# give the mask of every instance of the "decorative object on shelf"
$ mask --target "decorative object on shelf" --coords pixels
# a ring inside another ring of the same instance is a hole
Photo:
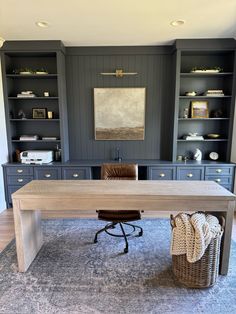
[[[45,108],[33,108],[32,111],[32,118],[35,119],[46,119],[47,115],[47,109]]]
[[[217,66],[211,68],[203,67],[193,67],[190,72],[193,73],[218,73],[223,71],[223,69]]]
[[[198,148],[196,148],[194,154],[193,159],[197,161],[201,161],[202,159],[202,151]]]
[[[183,156],[182,155],[178,155],[177,157],[177,161],[183,161]]]
[[[122,157],[120,155],[120,150],[117,146],[116,151],[116,158],[115,156],[114,160],[120,162],[122,161]]]
[[[33,70],[30,68],[23,68],[19,69],[13,70],[13,73],[16,74],[25,75],[29,75],[33,74]]]
[[[121,69],[116,69],[115,72],[102,72],[99,74],[106,76],[116,76],[118,78],[122,78],[123,76],[132,75],[136,75],[139,73],[135,72],[125,72]]]
[[[208,102],[206,101],[192,101],[191,104],[191,118],[209,118],[208,106]]]
[[[191,141],[191,140],[194,141],[200,141],[204,140],[204,137],[202,135],[198,135],[198,133],[188,133],[188,135],[184,135],[183,138],[183,139]]]
[[[25,120],[26,119],[26,115],[24,111],[23,111],[21,108],[18,112],[17,116],[19,120],[20,119]]]
[[[61,149],[59,148],[59,144],[58,146],[57,144],[56,149],[54,152],[54,160],[57,161],[61,161]]]
[[[212,133],[211,134],[207,134],[207,137],[212,139],[216,139],[220,137],[220,134],[216,134]]]
[[[20,141],[35,141],[39,139],[39,136],[37,135],[21,135],[19,138]]]
[[[214,97],[218,96],[216,97],[220,96],[224,96],[224,94],[223,90],[219,89],[213,89],[215,90],[211,89],[213,90],[207,90],[204,94],[204,96],[210,97]]]
[[[29,150],[27,151],[22,151],[20,155],[21,161],[21,163],[26,164],[40,164],[49,163],[53,161],[53,151],[51,150]]]
[[[40,75],[44,75],[49,73],[48,72],[46,69],[42,68],[40,69],[35,69],[37,70],[33,73]]]
[[[192,96],[190,97],[195,96],[198,94],[194,91],[188,91],[190,92],[186,92],[185,95],[188,96]]]
[[[14,155],[15,158],[14,158],[16,162],[21,162],[21,158],[20,155],[21,151],[18,149],[16,149]]]
[[[17,97],[20,98],[32,98],[37,96],[32,92],[34,91],[22,91],[22,92],[17,94]]]
[[[52,111],[48,111],[47,114],[47,118],[49,119],[53,119],[54,113]]]
[[[218,160],[219,156],[220,155],[216,152],[211,152],[209,155],[209,157],[210,159],[216,161],[214,160]]]
[[[183,111],[183,118],[186,118],[186,120],[189,116],[189,107],[185,107]]]
[[[183,159],[185,163],[189,160],[188,156],[183,156]]]
[[[51,94],[47,91],[44,91],[43,93],[44,97],[49,97],[50,95]]]
[[[44,136],[43,135],[42,140],[47,141],[53,141],[58,140],[58,137],[52,136]]]
[[[220,118],[224,117],[224,113],[222,109],[217,109],[219,110],[215,110],[211,111],[211,115],[210,113],[211,118]]]
[[[144,140],[145,112],[145,88],[94,88],[94,110],[95,132],[95,140]]]

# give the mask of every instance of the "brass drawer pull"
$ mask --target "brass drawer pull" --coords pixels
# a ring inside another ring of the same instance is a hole
[[[221,179],[217,178],[219,179],[215,179],[215,182],[220,183],[221,181]]]
[[[22,173],[24,171],[21,169],[17,169],[18,174],[19,173]]]
[[[165,177],[165,173],[161,173],[160,176],[161,177]]]
[[[74,173],[73,176],[74,178],[78,178],[80,176],[76,173]]]
[[[24,180],[20,178],[16,180],[18,181],[16,182],[22,183],[23,181]]]
[[[218,169],[217,168],[216,173],[221,173],[222,171],[222,169]]]
[[[186,177],[192,178],[194,176],[192,175],[194,174],[190,173],[186,175],[188,176]]]
[[[51,174],[45,174],[46,179],[47,178],[50,178],[51,176]]]

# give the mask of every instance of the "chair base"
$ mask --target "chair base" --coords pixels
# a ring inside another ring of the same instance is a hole
[[[125,222],[114,222],[107,224],[104,228],[100,229],[96,234],[94,239],[94,243],[97,243],[97,238],[99,233],[105,232],[110,235],[116,237],[123,237],[125,241],[126,245],[124,251],[124,253],[128,253],[128,242],[127,237],[128,237],[133,234],[136,230],[136,228],[140,230],[138,234],[139,237],[143,235],[143,229],[139,226],[135,225]],[[110,229],[114,229],[117,224],[119,224],[120,228],[121,228],[122,234],[115,234],[108,231]],[[125,225],[131,226],[134,229],[129,233],[125,233],[125,231],[123,227],[123,223]]]

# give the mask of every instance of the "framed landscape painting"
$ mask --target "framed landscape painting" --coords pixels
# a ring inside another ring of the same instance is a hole
[[[95,132],[95,140],[144,140],[145,120],[145,88],[94,88],[94,110]]]

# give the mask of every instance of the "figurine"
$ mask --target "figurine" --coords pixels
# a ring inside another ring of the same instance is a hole
[[[194,160],[199,161],[203,160],[202,159],[202,153],[200,149],[196,148],[194,155]]]
[[[18,112],[18,119],[26,119],[26,115],[22,109],[21,108]]]

